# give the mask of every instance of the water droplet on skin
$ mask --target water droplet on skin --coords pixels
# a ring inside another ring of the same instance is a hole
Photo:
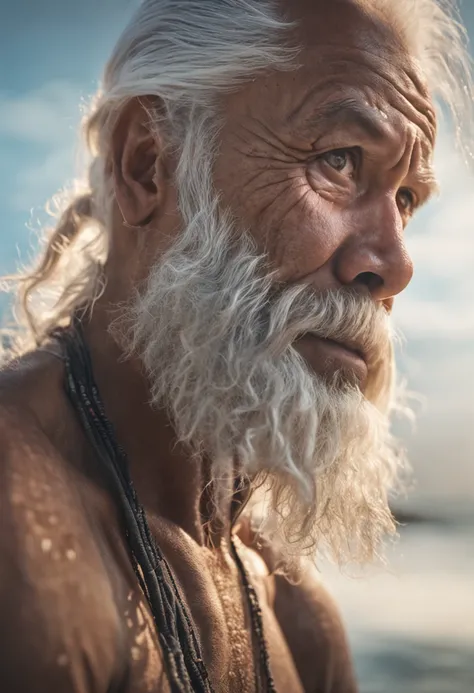
[[[32,480],[29,485],[29,490],[32,498],[36,499],[40,499],[42,494],[42,491],[41,487],[36,481]]]
[[[131,652],[132,658],[135,662],[136,661],[140,659],[140,651],[138,647],[133,646],[131,649]]]
[[[133,626],[133,620],[131,618],[127,618],[126,621],[128,628],[132,628]]]
[[[68,663],[68,659],[67,655],[63,653],[64,654],[59,655],[57,659],[57,664],[61,667],[63,667],[67,665]]]
[[[76,558],[76,552],[72,549],[68,549],[66,552],[66,558],[70,561],[74,561]]]
[[[145,622],[145,619],[143,614],[140,608],[138,608],[136,613],[137,619],[137,623],[140,628],[144,626]]]
[[[41,541],[41,547],[42,551],[46,553],[50,551],[52,547],[52,543],[51,539],[47,538],[43,538]]]

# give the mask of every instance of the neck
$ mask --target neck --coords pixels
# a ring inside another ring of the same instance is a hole
[[[210,460],[195,457],[182,445],[177,442],[173,428],[165,411],[151,406],[149,384],[138,359],[123,359],[123,353],[108,331],[110,320],[108,307],[98,302],[90,319],[84,326],[84,335],[91,356],[95,378],[107,416],[113,425],[118,439],[127,454],[132,478],[141,503],[148,512],[179,526],[199,544],[216,546],[230,537],[231,529],[242,503],[238,498],[231,499],[233,479],[229,478],[228,504],[223,510],[224,521],[213,518],[214,495]]]

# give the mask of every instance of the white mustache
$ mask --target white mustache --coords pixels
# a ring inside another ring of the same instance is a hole
[[[321,339],[330,340],[344,345],[361,354],[369,366],[375,366],[388,350],[392,334],[388,314],[384,307],[378,304],[369,296],[351,288],[342,288],[335,290],[318,291],[306,285],[299,285],[291,288],[279,287],[270,294],[258,319],[258,327],[255,331],[255,338],[248,346],[255,350],[258,345],[263,352],[272,353],[276,356],[280,355],[303,334],[310,333]]]

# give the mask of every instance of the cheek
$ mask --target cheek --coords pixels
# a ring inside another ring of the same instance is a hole
[[[265,219],[262,214],[262,223],[265,241],[265,249],[272,265],[277,271],[278,281],[291,282],[331,265],[331,260],[349,233],[344,217],[339,208],[318,195],[306,181],[285,200],[280,198],[276,199],[273,206],[268,208],[269,216]]]
[[[241,228],[249,229],[260,252],[266,253],[271,269],[275,270],[279,281],[290,282],[314,272],[328,264],[347,234],[340,209],[337,204],[316,193],[308,180],[305,169],[291,165],[275,166],[263,158],[256,164],[255,160],[240,159],[230,170],[239,171],[239,175],[228,175],[228,170],[217,169],[216,186],[220,193],[223,206],[229,208]],[[233,159],[227,155],[225,161],[229,163]]]

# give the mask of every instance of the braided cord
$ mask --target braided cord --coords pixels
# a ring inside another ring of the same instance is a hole
[[[172,693],[214,693],[191,618],[177,585],[170,566],[152,537],[144,510],[139,501],[130,474],[126,453],[118,442],[112,425],[106,415],[93,374],[90,356],[84,340],[80,319],[74,318],[72,328],[56,330],[54,336],[64,345],[66,374],[66,390],[68,397],[80,420],[87,437],[104,466],[122,511],[126,539],[129,546],[133,567],[142,590],[149,604],[163,652]],[[259,652],[258,690],[270,693],[277,693],[270,670],[269,657],[263,629],[262,615],[256,592],[249,579],[233,539],[232,550],[248,600],[253,630],[256,636]],[[266,685],[264,689],[259,673],[262,669]]]

